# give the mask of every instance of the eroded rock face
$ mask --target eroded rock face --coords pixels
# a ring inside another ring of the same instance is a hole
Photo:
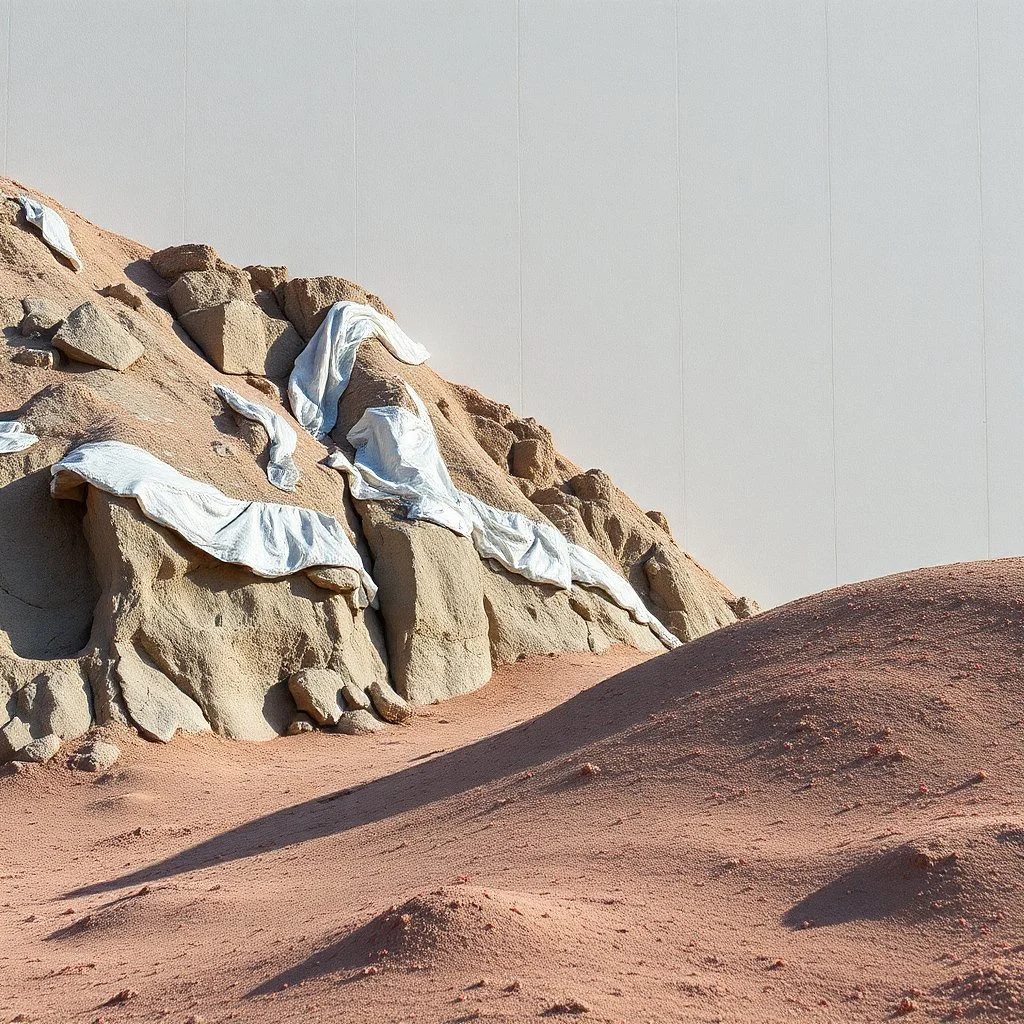
[[[373,556],[374,574],[380,588],[379,599],[384,622],[390,672],[396,691],[413,704],[425,704],[477,689],[489,679],[492,671],[488,625],[483,603],[483,568],[471,541],[433,524],[401,520],[375,503],[364,503],[363,526]]]
[[[619,642],[653,653],[664,648],[654,633],[596,591],[538,586],[480,557],[471,541],[433,524],[409,521],[395,502],[351,502],[339,473],[324,466],[325,446],[299,431],[300,487],[290,496],[270,488],[265,475],[266,436],[259,427],[227,414],[212,389],[220,381],[289,417],[284,389],[295,358],[334,302],[351,298],[389,313],[380,300],[340,276],[290,279],[282,266],[231,267],[206,245],[180,245],[155,253],[100,232],[69,214],[70,227],[87,261],[82,276],[59,264],[6,203],[0,206],[0,314],[7,320],[8,346],[0,346],[0,399],[41,440],[22,454],[0,456],[0,726],[0,759],[52,756],[52,750],[109,721],[130,725],[152,741],[210,729],[228,736],[256,740],[317,727],[358,735],[399,727],[420,705],[470,691],[487,682],[494,667],[528,654],[602,651]],[[640,510],[603,471],[583,470],[558,453],[548,429],[469,388],[448,383],[429,367],[400,364],[378,341],[362,344],[332,440],[349,453],[347,432],[369,406],[408,404],[406,382],[421,396],[432,419],[440,450],[456,486],[499,508],[551,524],[624,575],[658,617],[681,639],[690,639],[756,610],[745,598],[737,598],[676,546],[663,515]],[[318,566],[284,579],[261,579],[245,568],[216,561],[144,517],[137,503],[82,486],[77,501],[50,497],[49,467],[82,442],[103,438],[133,443],[232,496],[272,502],[293,501],[341,520],[379,587],[379,609],[367,606],[354,570]],[[98,740],[72,754],[73,766],[104,771],[118,751]],[[51,357],[50,338],[76,362]],[[103,369],[84,371],[83,356]]]
[[[271,318],[251,300],[243,301],[234,299],[213,306],[193,310],[180,317],[181,324],[219,370],[230,375],[256,374],[273,378],[286,377],[305,344],[288,321]]]
[[[103,587],[90,640],[99,666],[92,675],[98,704],[106,704],[109,717],[126,719],[154,738],[168,738],[177,727],[195,732],[204,722],[217,731],[236,738],[263,739],[285,732],[297,707],[284,680],[302,668],[343,667],[354,684],[366,689],[386,671],[367,624],[372,609],[354,615],[346,599],[299,576],[278,580],[259,579],[245,568],[220,563],[190,547],[176,535],[145,520],[131,500],[116,498],[89,488],[85,529],[96,563],[103,568]],[[189,701],[177,703],[162,720],[156,713],[157,695],[169,686],[177,688]]]

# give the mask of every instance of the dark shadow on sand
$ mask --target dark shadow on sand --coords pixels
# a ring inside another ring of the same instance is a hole
[[[282,809],[229,830],[163,860],[112,879],[71,890],[66,897],[82,897],[143,884],[340,833],[391,818],[563,756],[585,745],[644,721],[678,693],[675,687],[650,684],[649,662],[609,678],[546,713],[506,731],[352,789],[345,789]],[[678,651],[661,657],[677,659],[684,652]],[[688,645],[690,655],[700,643]]]

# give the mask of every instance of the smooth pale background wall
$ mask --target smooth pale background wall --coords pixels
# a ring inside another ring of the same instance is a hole
[[[843,582],[930,563],[1024,553],[1024,3],[1008,0],[215,0],[0,0],[4,168],[102,224],[155,245],[207,240],[232,262],[286,262],[293,274],[342,273],[381,294],[443,372],[550,424],[562,449],[584,466],[602,465],[645,506],[665,509],[682,543],[735,589],[770,604]]]

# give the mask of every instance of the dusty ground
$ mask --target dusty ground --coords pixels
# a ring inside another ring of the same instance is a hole
[[[1006,561],[930,570],[836,591],[774,610],[633,668],[633,652],[534,659],[506,670],[478,694],[426,709],[413,725],[375,737],[305,736],[258,745],[204,738],[157,746],[127,741],[125,758],[107,777],[91,778],[57,765],[1,780],[0,1021],[404,1021],[525,1020],[670,1021],[1024,1020],[1024,834],[1020,748],[1024,638],[1024,562]]]

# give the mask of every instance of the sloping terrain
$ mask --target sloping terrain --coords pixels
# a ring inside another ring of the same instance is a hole
[[[95,779],[54,762],[2,781],[6,892],[0,936],[0,1013],[25,1020],[424,1020],[753,1021],[1023,1020],[1024,840],[1021,757],[1024,560],[1006,560],[929,569],[832,591],[761,614],[649,660],[620,646],[600,656],[532,657],[504,669],[482,690],[424,710],[416,725],[354,740],[321,733],[260,745],[230,745],[217,736],[187,737],[160,749],[128,740],[121,764]]]
[[[156,739],[208,728],[229,737],[259,739],[315,726],[378,730],[409,715],[409,708],[470,691],[488,681],[495,667],[535,653],[600,652],[617,643],[648,652],[664,650],[665,636],[591,586],[534,583],[479,555],[471,539],[429,522],[411,522],[399,501],[351,501],[341,474],[323,463],[331,448],[352,456],[347,433],[368,408],[409,405],[409,384],[426,404],[441,455],[457,488],[504,512],[518,514],[580,546],[630,582],[641,602],[677,638],[687,641],[752,610],[679,549],[662,514],[641,510],[599,470],[583,471],[558,453],[546,428],[422,366],[402,362],[374,337],[362,343],[331,434],[320,442],[300,429],[294,461],[301,475],[294,491],[277,490],[267,479],[267,432],[225,406],[213,385],[225,386],[292,423],[286,388],[293,365],[334,303],[347,300],[389,314],[381,300],[341,277],[291,278],[282,266],[233,267],[204,244],[178,246],[158,253],[101,229],[15,181],[0,178],[0,415],[40,438],[25,451],[0,454],[0,757],[44,757],[96,724],[125,723]],[[211,556],[143,515],[136,498],[58,481],[51,496],[51,466],[89,442],[128,443],[231,499],[302,507],[341,527],[379,588],[379,607],[366,607],[357,572],[334,565],[268,578]],[[47,246],[15,197],[26,192],[64,217],[81,260],[81,272]]]

